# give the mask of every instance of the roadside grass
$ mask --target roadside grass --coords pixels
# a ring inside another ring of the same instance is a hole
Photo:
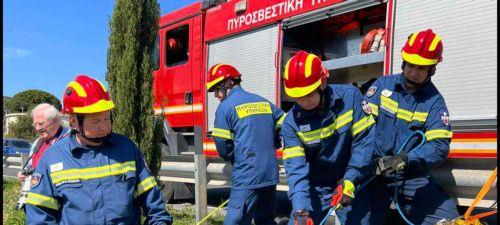
[[[21,182],[11,178],[5,178],[4,176],[3,181],[3,224],[18,225],[25,224],[25,216],[23,211],[16,210],[16,204],[20,194]]]
[[[26,224],[24,212],[16,210],[16,205],[20,192],[21,186],[21,182],[11,178],[3,178],[3,224],[14,225],[22,225]],[[193,207],[189,207],[180,209],[174,208],[167,204],[167,211],[173,216],[174,220],[174,225],[195,225],[195,212]],[[223,224],[224,218],[221,214],[215,213],[215,215],[207,220],[206,224],[215,225]]]

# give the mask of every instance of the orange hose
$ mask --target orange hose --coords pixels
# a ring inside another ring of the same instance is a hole
[[[491,187],[491,185],[494,181],[496,179],[497,173],[497,169],[496,167],[486,182],[481,189],[471,205],[469,207],[464,215],[464,219],[466,220],[466,225],[470,225],[473,220],[476,219],[490,215],[496,213],[496,210],[484,213],[479,214],[474,216],[470,216],[477,203],[481,201],[488,192]]]

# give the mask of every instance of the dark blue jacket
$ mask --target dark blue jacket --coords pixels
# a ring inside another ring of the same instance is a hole
[[[228,96],[218,106],[215,116],[215,125],[212,135],[213,135],[219,156],[229,161],[233,164],[232,177],[232,188],[236,190],[239,189],[253,189],[277,184],[278,180],[278,168],[275,149],[276,131],[279,127],[278,123],[283,114],[282,110],[264,98],[246,91],[238,85],[229,92]]]
[[[372,167],[372,156],[374,148],[373,136],[374,130],[372,126],[375,122],[373,116],[364,113],[361,106],[363,98],[359,90],[351,85],[329,85],[324,92],[324,105],[321,113],[305,111],[296,103],[286,117],[281,127],[281,131],[284,141],[284,151],[283,156],[289,188],[288,194],[293,206],[293,210],[312,210],[310,194],[311,186],[330,187],[334,188],[340,179],[347,179],[358,185],[369,175]]]
[[[449,146],[452,135],[451,127],[449,123],[449,114],[444,99],[432,82],[430,81],[421,89],[413,93],[406,91],[404,87],[405,77],[401,74],[383,77],[376,80],[366,93],[365,99],[376,117],[376,143],[377,147],[375,153],[377,157],[389,155],[394,155],[405,140],[413,131],[417,130],[424,131],[427,141],[423,146],[408,152],[408,167],[407,172],[421,172],[425,173],[439,165],[446,159],[450,148]]]
[[[141,208],[145,213],[147,224],[172,224],[172,219],[166,210],[159,187],[148,169],[141,152],[131,140],[124,136],[113,133],[109,142],[98,148],[91,148],[83,147],[76,141],[75,132],[71,134],[57,142],[45,152],[32,176],[32,186],[28,196],[26,209],[27,219],[27,224],[67,224],[71,225],[84,224],[140,224],[141,214]]]

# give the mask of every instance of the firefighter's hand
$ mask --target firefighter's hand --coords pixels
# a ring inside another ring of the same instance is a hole
[[[314,223],[312,219],[308,216],[310,215],[308,211],[306,210],[300,210],[294,213],[294,225],[314,225]]]
[[[355,188],[354,184],[350,181],[346,179],[340,181],[339,184],[333,193],[333,195],[332,199],[330,203],[331,207],[336,207],[339,209],[345,206],[351,205],[355,197],[354,194]]]
[[[407,155],[404,153],[401,154],[396,156],[383,156],[385,157],[375,159],[376,173],[378,175],[389,175],[401,172],[405,169],[407,162]]]
[[[26,178],[26,176],[21,172],[23,171],[19,171],[17,174],[17,176],[20,181],[24,181]]]

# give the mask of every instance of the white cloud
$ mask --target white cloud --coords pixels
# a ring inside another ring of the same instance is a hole
[[[35,52],[24,49],[10,47],[6,47],[5,49],[4,47],[3,54],[4,60],[15,59],[19,59],[33,54]]]

